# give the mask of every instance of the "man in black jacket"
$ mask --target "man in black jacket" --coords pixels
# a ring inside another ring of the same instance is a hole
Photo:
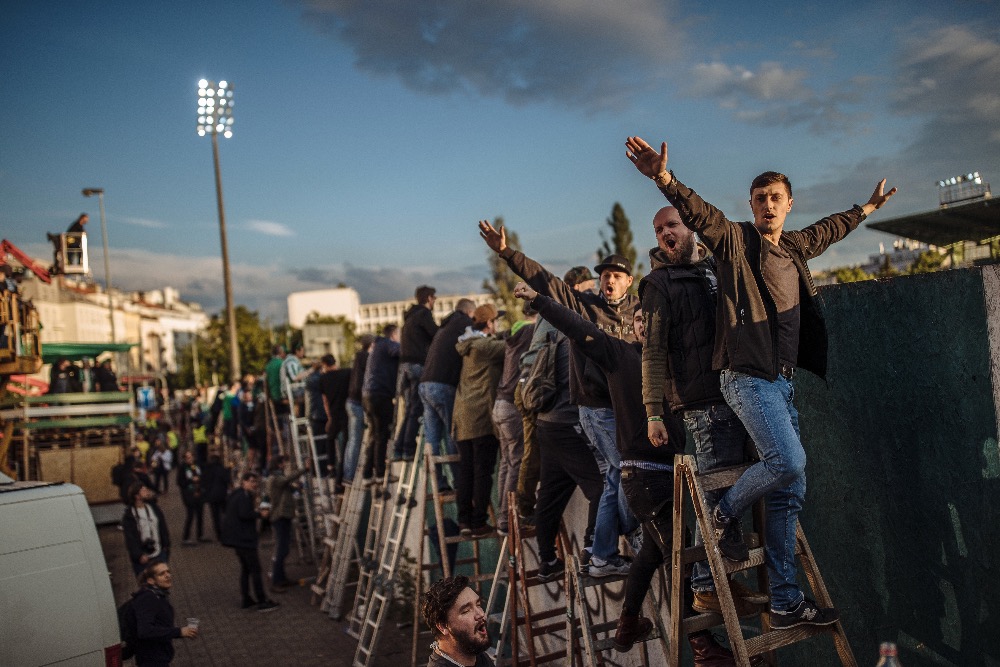
[[[715,314],[717,285],[713,261],[705,247],[696,242],[694,233],[683,224],[676,208],[664,207],[654,215],[653,224],[658,246],[649,251],[652,271],[640,282],[639,292],[646,325],[642,357],[642,397],[648,422],[647,433],[650,441],[657,446],[670,442],[664,419],[669,411],[683,420],[693,438],[698,469],[702,472],[743,463],[750,444],[746,429],[722,396],[718,371],[712,368],[716,320]],[[700,612],[722,613],[710,571],[705,560],[694,564],[692,578],[693,608]],[[733,585],[740,615],[755,610],[751,605],[766,602],[767,597]],[[733,549],[747,551],[742,538],[735,543],[722,539],[719,549],[733,557]],[[726,489],[705,492],[709,507],[713,510]],[[700,528],[695,525],[695,544],[702,543]]]
[[[198,635],[198,628],[194,626],[174,627],[174,611],[168,596],[173,581],[169,565],[163,562],[155,562],[145,568],[141,576],[142,586],[133,596],[132,608],[135,615],[136,629],[135,664],[139,667],[167,667],[175,656],[172,640],[176,638],[195,639]]]
[[[235,550],[241,566],[240,581],[240,588],[242,596],[242,608],[246,609],[256,605],[258,611],[265,612],[275,609],[279,604],[267,598],[264,592],[258,548],[257,519],[270,517],[270,504],[261,503],[259,510],[255,507],[255,501],[260,485],[260,476],[252,471],[243,474],[240,487],[231,492],[227,500],[223,526],[222,544]],[[252,582],[256,599],[250,597],[250,586]]]
[[[573,345],[570,360],[570,402],[578,407],[579,421],[595,453],[595,459],[605,478],[595,526],[592,556],[596,568],[591,574],[619,574],[627,571],[627,564],[618,554],[618,535],[630,533],[639,525],[619,492],[621,471],[619,458],[615,443],[615,422],[605,378],[598,368]],[[538,292],[552,298],[596,324],[599,329],[629,342],[635,341],[631,318],[639,299],[628,292],[633,281],[631,265],[624,257],[617,255],[608,256],[594,268],[599,277],[600,286],[599,293],[577,291],[520,252],[508,247],[503,227],[496,229],[486,220],[479,222],[480,235],[491,249],[504,259],[512,271]]]
[[[458,454],[457,444],[452,434],[452,414],[463,361],[456,349],[457,340],[473,322],[472,317],[476,307],[472,300],[463,298],[456,303],[455,310],[443,320],[429,347],[418,391],[424,410],[424,437],[439,454]],[[450,488],[441,466],[437,466],[439,488]]]
[[[765,547],[771,591],[771,627],[779,630],[804,625],[830,625],[840,617],[834,608],[820,608],[803,594],[798,585],[794,552],[798,515],[806,496],[805,454],[800,437],[791,381],[797,365],[824,376],[826,371],[827,339],[819,298],[806,263],[856,228],[865,217],[884,205],[897,190],[884,191],[885,179],[880,181],[866,204],[829,216],[800,231],[783,231],[785,220],[793,205],[792,190],[786,175],[765,171],[750,184],[750,202],[755,221],[734,223],[667,172],[667,142],[657,151],[639,137],[627,138],[627,155],[640,172],[654,181],[669,202],[677,208],[685,225],[700,234],[717,259],[719,282],[718,324],[712,365],[721,371],[722,395],[744,423],[758,450],[760,461],[748,469],[720,500],[711,517],[718,536],[739,532],[739,516],[759,498],[768,496]]]
[[[371,430],[365,446],[368,456],[363,472],[365,482],[369,484],[374,481],[373,475],[381,479],[386,473],[386,453],[388,441],[391,436],[396,411],[394,401],[400,348],[399,341],[399,327],[393,324],[387,324],[383,329],[383,335],[376,338],[372,346],[366,368],[362,390],[363,403],[366,419]]]
[[[398,432],[394,447],[393,460],[412,460],[416,450],[420,416],[423,412],[423,405],[418,395],[418,389],[430,345],[438,329],[433,316],[433,309],[436,299],[435,288],[423,285],[415,289],[416,303],[405,312],[400,341],[400,355],[396,394],[403,402],[403,423]]]

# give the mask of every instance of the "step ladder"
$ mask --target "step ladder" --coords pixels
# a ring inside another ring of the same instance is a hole
[[[424,488],[423,470],[418,452],[412,461],[404,463],[398,487],[398,494],[391,508],[383,546],[380,552],[378,563],[369,584],[369,592],[363,603],[364,618],[357,634],[358,644],[352,665],[356,667],[368,667],[374,655],[391,604],[395,596],[396,574],[403,551],[409,519],[417,504],[415,497],[416,490]],[[355,615],[360,610],[356,606]]]
[[[558,661],[563,665],[579,665],[581,661],[579,646],[576,641],[578,621],[574,617],[572,601],[573,581],[567,560],[570,549],[570,543],[565,526],[561,527],[556,542],[557,556],[567,563],[565,572],[561,579],[542,582],[537,579],[538,567],[528,569],[525,555],[532,553],[537,563],[537,554],[527,548],[531,539],[522,528],[514,505],[510,505],[509,534],[509,549],[511,556],[508,561],[508,577],[512,584],[510,588],[511,602],[509,606],[508,629],[500,634],[510,633],[511,658],[503,664],[536,666]],[[565,604],[542,610],[534,610],[530,596],[531,590],[538,586],[563,585]],[[537,647],[537,642],[550,637],[561,639],[562,648],[550,648],[547,653]],[[524,635],[523,651],[521,644],[521,631]]]
[[[456,493],[452,490],[441,490],[439,483],[438,470],[440,466],[457,464],[460,460],[459,454],[437,455],[432,444],[425,442],[423,448],[424,485],[419,488],[417,495],[417,516],[423,518],[425,523],[421,536],[417,558],[418,566],[417,573],[416,600],[420,600],[428,581],[453,576],[457,568],[471,566],[472,572],[467,575],[471,585],[482,597],[485,582],[492,582],[490,593],[491,599],[496,587],[496,568],[491,564],[483,570],[481,542],[485,540],[501,540],[501,536],[495,531],[479,536],[448,535],[445,526],[446,517],[445,504],[456,505]],[[416,664],[422,621],[418,603],[414,608],[413,639],[411,655],[411,664]],[[449,546],[470,544],[472,552],[471,556],[457,555],[453,564],[448,557]],[[427,501],[432,502],[435,522],[433,526],[426,525]],[[490,518],[496,526],[496,514],[492,505],[488,508]],[[431,541],[435,539],[438,546],[436,559]],[[503,562],[503,546],[498,553],[498,562]]]
[[[785,630],[771,630],[767,613],[760,616],[760,633],[745,638],[728,583],[729,574],[756,569],[761,590],[767,590],[764,549],[748,540],[751,547],[749,560],[738,563],[725,560],[717,550],[717,541],[709,522],[705,492],[730,487],[750,465],[719,469],[700,474],[693,456],[679,454],[675,457],[674,472],[673,542],[671,558],[672,579],[670,607],[670,629],[668,663],[671,667],[680,665],[680,643],[694,632],[724,624],[736,663],[740,667],[750,667],[752,658],[760,656],[770,665],[777,664],[774,650],[820,635],[831,635],[841,664],[845,667],[857,667],[855,659],[840,622],[827,626],[800,626]],[[708,560],[723,614],[711,613],[682,618],[684,574],[694,562]],[[800,523],[797,529],[796,554],[817,603],[822,607],[832,607],[833,604]],[[704,541],[704,546],[685,547],[683,540],[685,529],[685,511],[689,504],[699,524]],[[759,500],[754,507],[754,529],[760,535],[764,517],[763,500]]]
[[[602,601],[605,612],[604,620],[595,621],[594,616],[597,609],[592,609],[587,596],[587,590],[593,591],[618,583],[622,584],[622,591],[618,597],[624,599],[624,584],[628,575],[619,575],[597,578],[584,571],[577,556],[573,554],[567,564],[567,569],[572,579],[572,587],[575,616],[580,622],[579,632],[583,647],[583,664],[587,667],[605,666],[604,652],[613,650],[613,639],[617,628],[620,605],[616,616],[608,614],[607,599]],[[656,595],[655,587],[651,587],[644,600],[642,609],[644,616],[653,622],[653,631],[639,644],[642,655],[642,664],[649,667],[651,663],[647,647],[648,641],[659,640],[664,655],[667,654],[667,631],[663,621],[664,609]],[[661,574],[666,576],[666,571],[661,569]]]
[[[343,618],[346,595],[347,590],[358,585],[362,565],[362,553],[357,539],[364,511],[371,493],[362,484],[362,474],[369,455],[367,450],[363,445],[351,484],[345,484],[339,515],[330,519],[331,529],[324,539],[325,551],[324,562],[329,561],[329,571],[326,581],[313,587],[313,593],[322,597],[321,610],[329,615],[331,619],[339,621]],[[356,572],[357,576],[352,579],[351,572]]]
[[[321,474],[326,465],[326,457],[320,458],[317,454],[309,415],[311,406],[309,392],[305,390],[305,382],[296,382],[286,384],[286,396],[292,409],[289,415],[289,422],[291,437],[291,454],[297,468],[303,468],[307,459],[312,462],[312,475],[303,477],[300,491],[296,493],[296,542],[300,557],[305,562],[315,562],[318,549],[322,543],[324,526],[319,516],[333,510],[328,486]],[[304,395],[304,414],[300,417],[295,413],[295,394]]]

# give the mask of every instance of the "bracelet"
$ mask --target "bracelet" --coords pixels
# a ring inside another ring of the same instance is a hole
[[[660,416],[652,416],[647,418],[647,422],[663,422],[663,418]]]

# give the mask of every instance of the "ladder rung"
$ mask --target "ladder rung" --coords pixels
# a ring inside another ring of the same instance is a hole
[[[311,584],[310,587],[313,593],[317,595],[325,595],[326,589],[315,584]]]
[[[593,577],[588,574],[578,573],[577,575],[580,588],[587,588],[599,586],[609,583],[624,581],[627,579],[627,574],[619,574],[603,577]]]
[[[828,626],[811,626],[805,625],[785,630],[772,631],[746,640],[746,644],[749,655],[757,655],[789,645],[817,635],[835,632],[837,625],[833,624]]]
[[[728,487],[733,485],[751,464],[741,464],[742,465],[716,469],[703,474],[695,472],[704,492]]]
[[[613,648],[613,637],[607,637],[609,638],[597,639],[594,640],[593,645],[595,652],[602,652]],[[655,626],[648,636],[641,641],[645,642],[660,639],[661,635]]]

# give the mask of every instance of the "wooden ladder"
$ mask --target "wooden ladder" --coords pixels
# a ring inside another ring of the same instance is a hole
[[[680,665],[680,643],[692,633],[720,625],[724,625],[737,666],[750,667],[752,658],[759,656],[769,665],[777,665],[775,650],[819,635],[830,635],[843,667],[857,667],[855,659],[840,622],[826,626],[800,626],[784,630],[771,630],[767,613],[760,615],[759,632],[746,637],[735,607],[728,580],[731,574],[755,569],[762,590],[767,590],[767,578],[764,549],[749,538],[750,556],[745,562],[726,561],[719,552],[704,492],[731,487],[750,465],[743,465],[699,474],[693,455],[679,455],[675,457],[674,477],[673,538],[671,562],[670,639],[668,643],[668,664],[672,667]],[[682,619],[683,587],[688,584],[685,575],[693,563],[708,559],[722,613],[703,613]],[[800,523],[797,529],[796,555],[819,607],[832,607],[833,604]],[[700,527],[704,542],[702,546],[684,547],[685,511],[689,504]],[[762,499],[754,507],[754,529],[757,535],[763,535],[764,508]]]

